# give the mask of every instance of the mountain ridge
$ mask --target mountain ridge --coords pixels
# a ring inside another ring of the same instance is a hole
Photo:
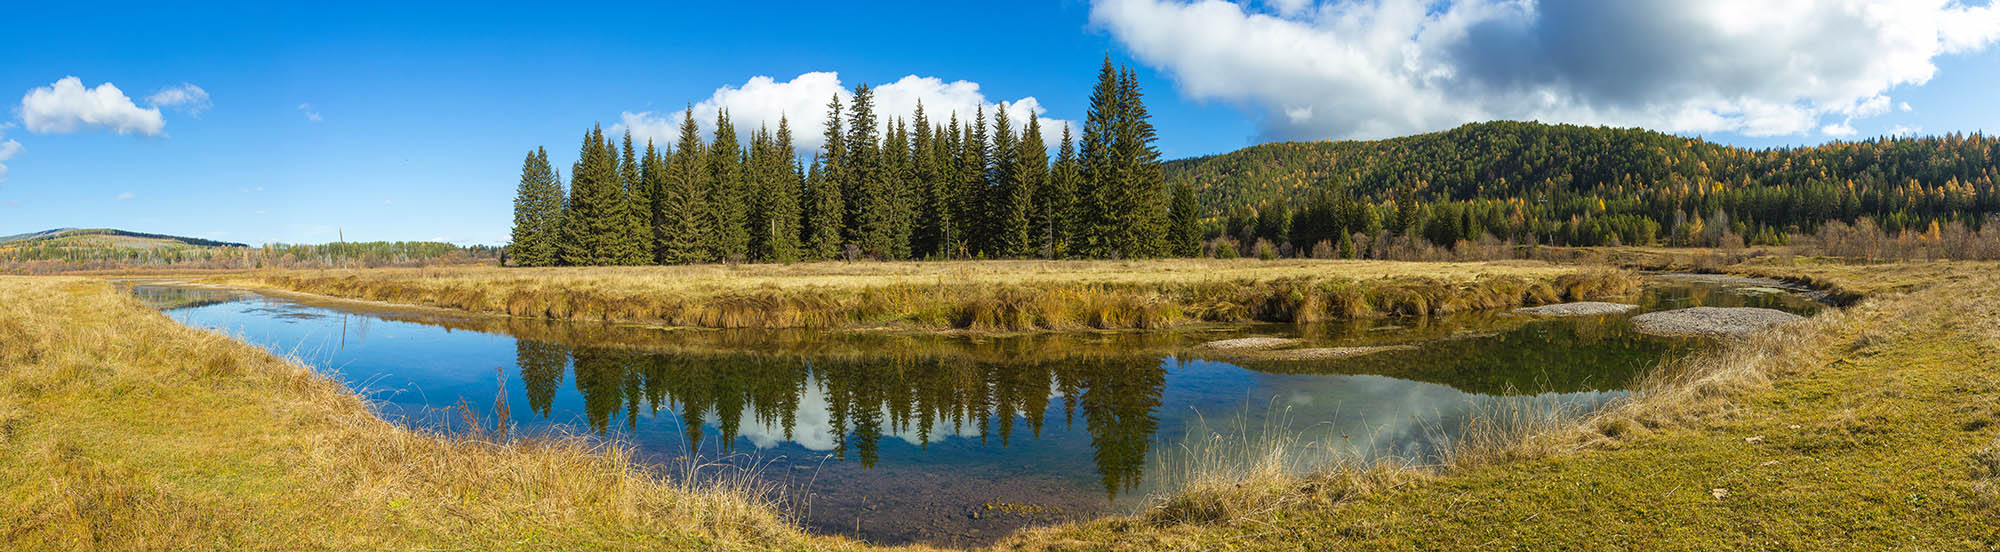
[[[80,236],[102,236],[174,242],[184,245],[198,247],[250,247],[246,244],[163,234],[155,234],[108,228],[82,228],[67,227],[0,237],[0,246],[18,246],[27,242],[41,241]]]

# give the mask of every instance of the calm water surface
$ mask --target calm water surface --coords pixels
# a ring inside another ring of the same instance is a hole
[[[1296,326],[1256,325],[1199,331],[991,337],[829,332],[670,330],[599,324],[466,317],[162,284],[134,283],[132,290],[190,326],[212,328],[309,363],[376,401],[382,416],[415,426],[465,430],[463,403],[488,427],[503,418],[519,432],[573,431],[629,441],[647,461],[671,467],[695,459],[713,464],[710,472],[746,466],[781,490],[789,507],[812,529],[887,543],[979,544],[1024,526],[1120,511],[1169,481],[1188,451],[1201,449],[1216,435],[1292,435],[1319,450],[1364,457],[1390,454],[1419,459],[1455,435],[1475,413],[1527,403],[1581,413],[1619,397],[1641,372],[1700,343],[1638,336],[1623,316],[1543,320],[1493,313]],[[1661,279],[1640,298],[1643,311],[1698,305],[1763,306],[1807,313],[1818,306],[1796,293],[1750,284]],[[1314,346],[1410,344],[1417,348],[1335,360],[1234,363],[1204,359],[1201,342],[1250,335],[1298,336]]]

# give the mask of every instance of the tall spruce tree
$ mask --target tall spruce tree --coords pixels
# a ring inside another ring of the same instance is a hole
[[[662,231],[669,227],[666,217],[667,201],[665,197],[668,179],[668,164],[664,155],[649,138],[640,165],[641,186],[645,189],[647,202],[644,222],[651,241],[646,254],[650,262],[663,264],[668,262],[661,257],[663,245]]]
[[[1168,238],[1170,249],[1169,254],[1179,257],[1195,257],[1200,255],[1202,249],[1199,216],[1199,207],[1192,186],[1186,184],[1175,187],[1170,208],[1170,220]]]
[[[839,94],[835,94],[828,104],[821,154],[814,157],[806,182],[810,200],[806,206],[806,221],[803,226],[807,258],[817,260],[837,258],[840,254],[846,231],[847,203],[853,199],[843,195],[844,169],[846,154],[844,117],[845,113]]]
[[[1119,227],[1124,222],[1120,204],[1119,183],[1124,181],[1123,167],[1114,150],[1114,137],[1122,108],[1118,74],[1107,55],[1104,61],[1091,96],[1084,126],[1080,155],[1081,176],[1077,193],[1079,220],[1076,248],[1082,256],[1101,258],[1124,254],[1116,248],[1113,235],[1121,231]]]
[[[915,193],[913,193],[911,159],[907,126],[902,118],[898,117],[890,128],[882,147],[881,177],[887,198],[889,235],[887,259],[908,259],[911,253]]]
[[[788,120],[781,115],[776,136],[770,142],[769,166],[765,169],[767,182],[764,188],[770,195],[763,220],[763,259],[772,262],[790,263],[801,259],[801,194],[803,190]]]
[[[1018,143],[1011,146],[1013,158],[1008,167],[1000,237],[1003,241],[1002,254],[1011,257],[1030,257],[1038,254],[1035,227],[1034,192],[1044,186],[1048,176],[1048,157],[1038,117],[1032,113]]]
[[[1011,204],[1014,179],[1015,147],[1016,139],[1005,103],[995,107],[993,130],[990,139],[985,191],[988,221],[986,241],[980,250],[991,257],[1013,256],[1016,244],[1013,240],[1015,205]]]
[[[840,257],[843,229],[844,203],[838,183],[831,180],[828,175],[835,174],[835,167],[820,156],[815,156],[804,183],[810,200],[804,221],[805,247],[805,257],[810,260],[836,259]]]
[[[849,240],[860,248],[863,254],[878,258],[891,258],[894,238],[894,210],[893,199],[884,170],[872,89],[865,84],[856,86],[852,100],[846,145],[848,149],[842,176],[847,180],[843,189],[855,200],[850,202],[848,212]]]
[[[574,265],[606,265],[619,263],[617,243],[627,220],[620,204],[625,200],[612,147],[599,126],[593,128],[586,136],[578,160],[573,166],[571,192],[565,217],[561,254],[564,263]]]
[[[959,255],[966,231],[965,227],[962,168],[964,138],[957,115],[954,111],[941,134],[940,140],[943,144],[937,153],[940,162],[933,186],[937,187],[937,248],[933,255],[940,259],[950,259]]]
[[[1052,258],[1064,258],[1071,254],[1071,241],[1077,217],[1076,195],[1080,173],[1070,127],[1065,123],[1057,158],[1043,187],[1035,193],[1037,216],[1036,222],[1040,236],[1043,253]]]
[[[975,119],[965,129],[958,163],[960,186],[958,212],[961,229],[958,255],[967,256],[983,250],[990,239],[992,225],[987,204],[987,172],[988,168],[986,119],[981,105],[975,110]]]
[[[915,202],[913,216],[915,220],[912,229],[912,257],[934,257],[938,254],[942,227],[948,223],[949,217],[940,207],[944,199],[938,186],[939,176],[938,158],[936,152],[938,145],[923,105],[920,100],[914,113],[910,169]]]
[[[1128,211],[1130,222],[1115,245],[1132,257],[1154,257],[1167,254],[1168,198],[1157,147],[1157,135],[1143,101],[1143,94],[1135,72],[1128,68],[1121,70],[1118,82],[1118,120],[1115,126],[1114,148],[1118,161],[1123,167],[1120,185],[1122,207]]]
[[[558,262],[557,248],[563,204],[563,189],[547,159],[546,149],[538,147],[535,151],[529,153],[525,161],[515,204],[515,216],[511,243],[508,249],[509,255],[518,266],[551,266]]]
[[[710,227],[712,216],[708,198],[710,162],[690,107],[683,115],[678,145],[668,164],[664,209],[661,218],[666,225],[657,232],[660,245],[659,258],[662,263],[679,264],[708,262],[712,251]]]
[[[744,169],[745,185],[746,227],[748,231],[749,261],[764,261],[770,256],[767,242],[772,195],[772,187],[775,183],[772,173],[774,149],[768,127],[761,125],[752,132]]]
[[[622,158],[619,166],[620,186],[618,197],[619,226],[617,231],[619,235],[613,240],[615,263],[623,265],[650,265],[654,240],[650,223],[650,213],[651,203],[644,185],[631,134],[629,130],[624,133],[622,141]]]
[[[708,256],[710,260],[741,261],[748,257],[749,249],[744,188],[744,166],[743,151],[727,110],[718,113],[713,143],[707,148],[710,155],[710,198],[711,250]]]

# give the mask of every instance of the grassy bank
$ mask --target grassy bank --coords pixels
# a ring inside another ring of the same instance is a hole
[[[846,541],[807,537],[741,488],[679,486],[635,468],[626,451],[569,439],[516,440],[510,443],[442,437],[399,427],[374,416],[360,398],[333,381],[225,336],[186,328],[100,282],[67,278],[0,277],[0,519],[0,541],[15,549],[303,549],[848,548]]]
[[[1184,490],[1138,515],[1023,533],[1000,545],[1004,549],[1463,549],[1487,547],[1539,549],[1885,549],[1988,549],[2000,544],[2000,322],[2000,268],[1988,263],[1925,263],[1904,265],[1744,267],[1740,270],[1808,279],[1872,294],[1858,305],[1675,363],[1652,375],[1628,401],[1572,424],[1522,411],[1502,412],[1450,453],[1433,458],[1340,467],[1299,474],[1276,449],[1262,460],[1195,475]]]
[[[1627,272],[1525,263],[1412,263],[1369,261],[1152,260],[1148,261],[999,261],[936,263],[854,263],[673,267],[517,269],[482,268],[271,272],[220,280],[225,283],[519,317],[717,328],[880,328],[999,330],[1156,329],[1192,322],[1300,322],[1395,315],[1423,315],[1624,296],[1636,291],[1639,279]]]

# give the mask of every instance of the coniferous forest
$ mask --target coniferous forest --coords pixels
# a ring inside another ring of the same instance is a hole
[[[1448,131],[1379,141],[1293,142],[1265,144],[1230,153],[1168,162],[1163,166],[1169,186],[1194,192],[1209,234],[1238,244],[1268,243],[1299,256],[1354,256],[1355,243],[1397,241],[1446,247],[1468,242],[1589,246],[1616,245],[1716,246],[1775,245],[1858,230],[1882,236],[1912,235],[1919,244],[1986,229],[2000,210],[2000,139],[1980,135],[1878,139],[1808,147],[1750,150],[1644,130],[1515,122],[1472,123]]]
[[[807,158],[794,149],[789,122],[750,131],[746,150],[726,112],[704,137],[688,111],[675,144],[637,144],[589,130],[567,188],[540,148],[525,159],[508,258],[520,266],[664,264],[874,259],[1235,257],[1430,258],[1478,244],[1490,249],[1529,245],[1588,246],[1646,245],[1720,247],[1783,245],[1806,241],[1832,250],[1857,240],[1944,249],[1943,256],[1985,258],[1994,247],[1962,245],[1997,241],[1991,219],[2000,215],[2000,140],[1981,135],[1878,139],[1807,147],[1752,150],[1644,130],[1516,122],[1475,123],[1442,132],[1386,140],[1271,143],[1220,155],[1161,162],[1137,78],[1105,61],[1080,137],[1063,128],[1059,144],[1045,144],[1039,118],[1013,122],[1003,110],[970,114],[878,114],[868,85],[828,103],[824,147]]]
[[[1200,251],[1197,207],[1189,191],[1168,192],[1153,130],[1134,71],[1104,61],[1080,136],[1065,127],[1052,151],[1037,115],[1016,122],[1003,110],[952,113],[879,114],[869,85],[859,85],[847,101],[836,95],[827,105],[824,147],[806,159],[796,149],[788,118],[774,128],[738,129],[724,111],[705,137],[687,109],[675,144],[635,144],[629,133],[615,140],[596,127],[587,132],[566,186],[541,147],[526,156],[517,195],[509,261],[520,266],[681,264],[717,262],[785,262],[837,259],[1111,258],[1167,257]]]

